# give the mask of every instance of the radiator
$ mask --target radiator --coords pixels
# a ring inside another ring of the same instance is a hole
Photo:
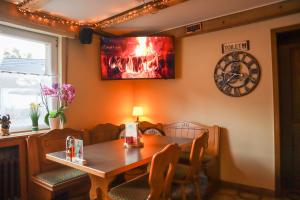
[[[0,200],[15,200],[20,199],[20,194],[19,167],[19,163],[18,146],[14,146],[10,147],[0,148]]]

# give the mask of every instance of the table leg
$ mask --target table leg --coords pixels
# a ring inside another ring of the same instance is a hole
[[[114,177],[103,178],[90,174],[89,175],[91,182],[91,187],[89,195],[90,196],[90,200],[107,200],[109,199],[108,195],[109,187],[110,183],[116,178]]]

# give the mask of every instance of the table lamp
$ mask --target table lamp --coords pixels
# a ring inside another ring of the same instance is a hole
[[[143,107],[139,106],[135,106],[133,107],[132,116],[138,117],[137,118],[136,122],[139,122],[139,117],[143,115],[144,114],[143,111]]]

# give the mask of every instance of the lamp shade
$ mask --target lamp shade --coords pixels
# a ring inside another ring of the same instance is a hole
[[[132,116],[142,116],[144,114],[143,111],[143,107],[139,106],[135,106],[133,107]]]

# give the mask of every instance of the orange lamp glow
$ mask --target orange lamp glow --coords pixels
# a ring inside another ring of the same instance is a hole
[[[136,116],[137,118],[137,123],[139,121],[139,117],[143,115],[144,115],[143,108],[144,107],[139,106],[135,106],[133,107],[132,116]]]

